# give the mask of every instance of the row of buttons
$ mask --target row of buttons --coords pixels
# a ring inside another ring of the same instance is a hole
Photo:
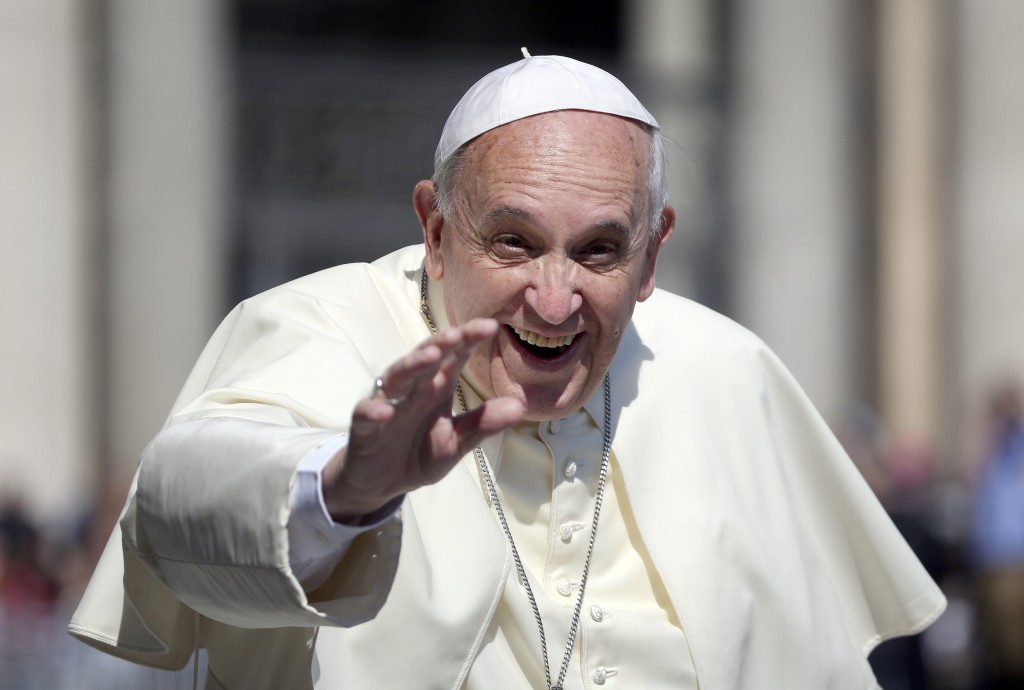
[[[575,532],[583,529],[584,527],[583,523],[577,522],[568,522],[562,524],[559,529],[560,536],[563,542],[568,543],[571,541]]]
[[[609,677],[617,674],[617,670],[604,667],[597,667],[592,674],[592,677],[595,684],[599,685],[603,685]]]
[[[571,595],[578,582],[572,581],[566,578],[562,578],[556,585],[556,591],[563,596],[567,597]],[[592,619],[596,622],[602,622],[605,618],[606,614],[602,608],[596,604],[591,606],[590,611]]]
[[[559,535],[564,543],[570,543],[575,533],[585,528],[585,524],[578,522],[565,522],[559,528]],[[604,685],[609,677],[615,675],[618,671],[601,666],[594,669],[591,676],[595,685]],[[556,590],[561,596],[570,597],[578,583],[564,577],[556,583]],[[570,460],[563,465],[562,474],[567,479],[574,479],[580,469],[580,463]],[[600,623],[604,621],[606,617],[604,610],[596,604],[590,607],[590,615],[593,621]],[[553,435],[559,433],[564,420],[553,420],[547,423],[547,431]]]

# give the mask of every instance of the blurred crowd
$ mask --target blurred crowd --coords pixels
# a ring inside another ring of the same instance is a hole
[[[949,608],[938,621],[921,635],[884,642],[870,656],[881,686],[887,690],[1024,690],[1024,407],[1019,389],[1004,385],[992,393],[972,435],[972,448],[954,462],[942,462],[929,443],[887,438],[871,410],[859,409],[837,430],[841,441],[915,552],[949,598]],[[113,482],[96,503],[96,509],[67,525],[36,525],[13,496],[0,497],[0,690],[119,688],[173,689],[191,687],[191,668],[179,673],[153,671],[112,659],[73,640],[63,631],[120,511],[128,485]]]
[[[96,651],[72,639],[66,632],[66,626],[82,594],[107,538],[117,519],[127,491],[127,484],[111,482],[97,500],[94,509],[63,525],[36,525],[16,497],[0,495],[0,690],[178,690],[192,687],[191,668],[179,673],[152,670],[124,662]]]
[[[907,541],[949,599],[948,610],[922,635],[885,642],[870,657],[881,685],[886,690],[1024,690],[1024,411],[1019,388],[1008,384],[994,388],[968,434],[967,448],[952,459],[941,459],[927,440],[889,439],[871,410],[856,410],[839,431],[840,439]]]

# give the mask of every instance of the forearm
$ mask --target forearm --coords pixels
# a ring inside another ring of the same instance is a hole
[[[290,565],[288,529],[292,485],[297,465],[318,447],[338,435],[335,431],[271,424],[238,418],[204,418],[173,424],[158,435],[143,454],[134,509],[127,513],[123,525],[127,545],[182,601],[202,614],[243,627],[309,624],[318,619]]]

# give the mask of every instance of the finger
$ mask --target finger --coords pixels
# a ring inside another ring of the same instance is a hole
[[[432,379],[441,363],[443,355],[441,348],[432,343],[426,343],[395,362],[387,369],[381,377],[382,381],[381,392],[388,398],[404,399],[410,395],[418,382]]]
[[[430,383],[444,359],[466,347],[465,334],[461,328],[451,328],[432,336],[423,342],[414,350],[391,365],[382,376],[383,382],[382,388],[388,397],[403,398],[408,397],[418,385]],[[473,338],[479,337],[474,330]],[[434,393],[428,388],[428,393]]]
[[[497,322],[492,319],[477,318],[470,321],[464,326],[446,329],[425,340],[406,356],[393,363],[384,374],[384,387],[390,394],[403,387],[409,388],[418,381],[427,380],[433,376],[433,366],[451,354],[470,350],[480,342],[494,336],[497,331]]]
[[[495,319],[489,318],[475,318],[464,324],[461,328],[464,338],[471,347],[497,334],[499,328],[499,324]]]
[[[435,388],[449,391],[453,389],[458,376],[471,354],[474,348],[491,339],[497,334],[498,324],[494,319],[477,318],[460,327],[461,339],[446,350],[439,368],[439,372],[434,381]]]
[[[493,337],[497,332],[498,326],[496,320],[480,318],[472,320],[463,326],[447,329],[431,337],[410,354],[390,367],[385,374],[383,387],[388,397],[395,397],[416,404],[436,405],[451,396],[457,377],[473,348],[482,342]],[[442,376],[436,376],[442,370]]]
[[[368,436],[379,431],[381,425],[393,419],[395,412],[395,408],[382,399],[367,399],[358,402],[353,412],[350,432],[351,436]]]
[[[523,419],[526,410],[519,400],[507,396],[489,400],[470,411],[453,418],[452,423],[459,455],[463,455],[471,450],[486,438],[512,427]]]
[[[425,343],[434,344],[441,348],[443,356],[456,351],[469,350],[484,341],[493,337],[498,332],[498,324],[496,320],[489,318],[475,318],[463,325],[446,329],[438,333]]]

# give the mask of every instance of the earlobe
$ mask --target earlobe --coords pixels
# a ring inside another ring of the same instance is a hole
[[[661,216],[661,226],[657,236],[650,239],[646,252],[642,278],[637,298],[638,303],[644,301],[652,295],[655,285],[655,271],[658,252],[671,235],[674,229],[675,219],[675,210],[670,204],[663,209]]]
[[[443,276],[443,263],[441,247],[442,234],[444,226],[444,219],[441,213],[436,209],[436,188],[433,182],[429,180],[423,180],[418,183],[414,189],[413,200],[414,208],[422,227],[426,252],[425,267],[428,274],[432,280],[440,280]]]

